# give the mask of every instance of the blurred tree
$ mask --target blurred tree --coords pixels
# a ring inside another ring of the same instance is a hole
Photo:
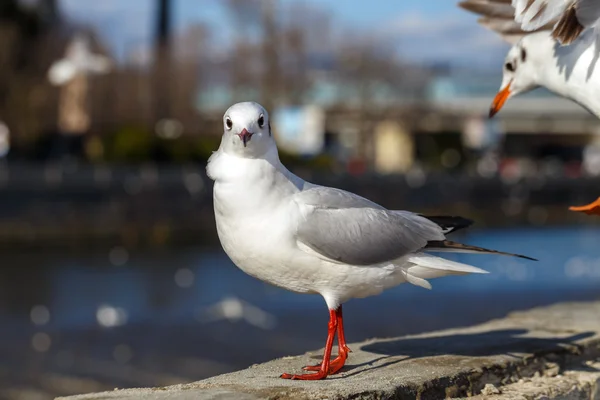
[[[292,26],[281,34],[282,45],[287,51],[282,55],[281,60],[282,68],[280,77],[282,86],[280,90],[291,104],[301,104],[303,101],[304,94],[308,87],[308,56],[306,46],[306,34],[300,27]]]
[[[280,103],[297,104],[305,103],[305,94],[310,88],[310,80],[311,60],[330,56],[332,49],[330,45],[330,17],[318,8],[295,2],[289,4],[273,0],[228,0],[226,4],[236,29],[235,42],[233,52],[229,55],[230,79],[235,101],[247,99],[248,93],[254,93],[261,98],[257,99],[269,109]]]
[[[154,47],[155,51],[154,70],[155,91],[153,96],[155,105],[155,122],[161,119],[170,117],[170,113],[169,104],[171,88],[170,84],[171,70],[171,27],[171,8],[172,4],[171,0],[157,0],[157,12],[156,27]]]
[[[198,23],[188,27],[178,36],[173,48],[173,61],[171,83],[172,81],[171,104],[174,118],[182,122],[187,132],[197,132],[202,125],[199,114],[196,108],[196,99],[198,91],[204,89],[203,84],[211,64],[209,44],[210,34],[208,27]]]
[[[48,33],[57,25],[59,18],[55,0],[25,3],[17,0],[1,0],[0,5],[0,119],[6,121],[13,134],[13,141],[18,146],[20,142],[29,140],[42,129],[45,119],[39,117],[44,115],[42,108],[50,95],[51,91],[45,80],[45,70],[50,62],[52,46],[47,46]]]
[[[281,100],[281,89],[280,85],[281,75],[280,55],[279,30],[276,21],[276,4],[275,0],[264,0],[261,2],[263,35],[262,46],[262,72],[261,103],[270,110],[275,103]]]
[[[336,51],[336,65],[342,80],[345,86],[352,89],[350,96],[352,101],[348,104],[356,110],[358,133],[359,138],[355,156],[371,165],[374,159],[374,149],[373,138],[371,134],[374,130],[373,122],[380,122],[383,112],[394,103],[417,104],[424,99],[426,86],[429,76],[420,69],[405,64],[397,59],[395,48],[392,43],[386,43],[376,38],[359,37],[348,33]],[[410,119],[417,114],[407,112],[401,115],[397,114],[395,118],[402,119],[405,124],[411,125]]]
[[[281,74],[281,89],[284,100],[292,104],[301,104],[309,101],[306,97],[312,86],[314,80],[319,78],[325,70],[331,69],[331,60],[333,59],[334,47],[331,42],[331,19],[329,14],[318,8],[302,2],[294,2],[286,5],[280,13],[280,35],[279,46]],[[297,18],[300,14],[304,18]]]
[[[354,114],[365,142],[357,147],[368,154],[370,125],[380,107],[376,100],[383,92],[394,95],[410,93],[418,97],[422,80],[395,58],[396,49],[377,38],[365,39],[365,32],[344,32],[338,37],[335,32],[332,16],[316,5],[305,2],[284,2],[276,0],[227,0],[224,4],[235,28],[234,45],[228,48],[214,41],[208,26],[198,24],[190,26],[174,35],[171,18],[173,0],[157,0],[154,39],[151,47],[129,45],[127,57],[110,75],[92,78],[91,83],[93,133],[116,132],[130,126],[138,127],[145,134],[154,136],[156,121],[166,118],[175,118],[183,124],[183,132],[217,133],[220,129],[220,115],[205,115],[201,122],[196,107],[199,90],[206,90],[209,105],[213,96],[219,102],[228,94],[224,88],[233,91],[234,101],[256,99],[270,109],[281,104],[300,105],[314,100],[307,95],[323,94],[327,97],[337,90],[335,101],[351,99],[361,112]],[[48,85],[46,75],[49,64],[62,55],[73,28],[73,23],[61,23],[57,7],[58,0],[21,1],[15,0],[0,0],[0,118],[10,126],[17,143],[27,141],[56,123],[57,90]],[[312,91],[318,85],[324,91]],[[99,44],[94,40],[97,53]]]
[[[232,25],[235,26],[235,40],[233,52],[228,56],[230,67],[230,83],[233,94],[234,101],[249,100],[244,97],[249,90],[256,89],[260,83],[258,82],[259,74],[257,64],[260,60],[256,55],[261,53],[256,48],[256,44],[251,41],[253,31],[256,31],[261,25],[261,7],[260,0],[227,0],[226,4],[232,19]]]

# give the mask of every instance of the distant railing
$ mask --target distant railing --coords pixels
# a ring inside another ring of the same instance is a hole
[[[159,246],[177,244],[217,244],[212,203],[212,183],[206,176],[203,165],[171,166],[144,165],[140,166],[102,166],[67,164],[49,164],[42,166],[30,164],[5,164],[0,167],[0,246],[23,244],[29,246],[86,246],[106,243],[133,246]],[[426,213],[460,214],[478,220],[478,226],[491,226],[580,222],[594,222],[567,210],[568,205],[589,203],[599,195],[600,179],[571,179],[559,176],[550,178],[531,177],[515,181],[441,173],[420,173],[417,180],[414,174],[387,176],[367,174],[360,176],[318,173],[298,170],[298,174],[311,181],[352,191],[392,209],[406,209]]]

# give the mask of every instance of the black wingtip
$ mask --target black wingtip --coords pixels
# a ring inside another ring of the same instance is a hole
[[[466,228],[473,225],[474,221],[460,216],[439,216],[419,215],[435,223],[444,229],[450,229],[449,233],[457,231],[457,230]]]
[[[519,254],[511,253],[495,250],[485,248],[451,241],[449,240],[445,240],[441,241],[429,241],[424,249],[431,251],[455,251],[463,253],[469,253],[492,254],[515,257],[525,259],[532,261],[540,261],[536,259],[528,256]]]
[[[552,37],[557,40],[563,45],[569,45],[578,38],[584,30],[584,26],[578,20],[575,6],[571,6],[564,12],[562,17],[557,23],[554,30],[552,32]]]
[[[535,262],[539,261],[538,259],[523,255],[517,254],[512,254],[515,256],[519,258],[526,259],[532,261],[537,261]]]

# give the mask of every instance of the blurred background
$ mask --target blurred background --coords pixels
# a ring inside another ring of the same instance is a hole
[[[157,386],[192,381],[271,359],[323,347],[328,316],[322,298],[287,293],[246,276],[233,265],[220,248],[214,226],[211,183],[205,175],[205,162],[219,144],[224,110],[235,102],[255,99],[270,110],[283,162],[295,173],[311,181],[351,190],[391,208],[434,214],[458,214],[478,221],[475,226],[454,239],[540,258],[538,263],[488,256],[449,256],[491,271],[490,275],[446,278],[432,282],[434,291],[403,285],[380,296],[350,303],[344,308],[349,342],[483,322],[514,310],[560,301],[597,298],[600,287],[600,219],[567,211],[568,206],[589,203],[600,195],[600,122],[581,107],[541,90],[511,100],[494,120],[487,120],[489,105],[500,85],[502,64],[508,46],[450,1],[266,0],[0,0],[0,399],[49,399],[55,396],[137,386]]]

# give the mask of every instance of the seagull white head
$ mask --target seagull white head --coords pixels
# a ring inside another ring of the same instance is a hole
[[[254,102],[243,102],[232,105],[225,113],[223,117],[224,134],[222,135],[221,147],[225,152],[246,158],[257,158],[262,156],[275,145],[272,135],[268,112],[259,104]]]
[[[531,59],[533,55],[530,50],[530,46],[527,46],[527,36],[511,47],[507,55],[503,68],[503,76],[500,90],[495,97],[490,108],[489,116],[492,117],[500,110],[508,99],[516,95],[527,92],[539,87],[536,77],[535,63]]]

